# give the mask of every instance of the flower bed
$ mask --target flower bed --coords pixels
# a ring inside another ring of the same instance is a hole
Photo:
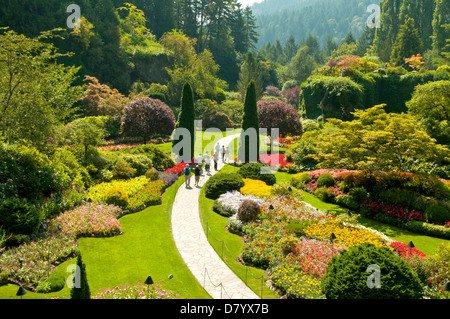
[[[366,198],[361,202],[361,206],[369,208],[373,212],[377,214],[381,214],[400,219],[404,221],[423,221],[425,220],[422,214],[415,212],[412,210],[405,209],[394,205],[379,203]]]
[[[166,170],[165,172],[172,173],[179,175],[181,175],[183,172],[184,168],[186,168],[186,164],[184,163],[179,163],[173,167]]]
[[[272,166],[272,165],[282,167],[280,168],[285,168],[289,166],[295,164],[291,162],[287,162],[285,159],[285,154],[263,154],[261,155],[260,156],[260,162],[267,165]]]
[[[258,180],[248,179],[244,179],[244,184],[245,184],[240,190],[240,192],[244,195],[251,195],[256,196],[262,198],[270,196],[271,192],[271,186],[267,185],[265,182]]]
[[[162,192],[165,188],[165,182],[161,180],[151,181],[142,176],[129,180],[117,180],[110,182],[97,185],[89,189],[85,196],[95,202],[105,202],[107,193],[110,189],[117,188],[125,191],[129,198],[129,202],[126,208],[129,212],[135,212],[144,209],[149,206],[159,204],[161,204]]]
[[[328,240],[333,232],[336,237],[335,244],[347,249],[351,247],[366,243],[372,244],[378,247],[386,247],[387,245],[386,238],[384,238],[379,234],[373,231],[363,227],[343,226],[339,220],[327,220],[326,222],[314,223],[306,228],[305,232],[308,237],[323,240]]]
[[[288,221],[297,220],[305,220],[318,221],[323,219],[332,218],[332,216],[328,216],[323,212],[305,203],[300,200],[295,198],[277,197],[271,197],[266,199],[262,207],[262,217],[272,220]],[[275,209],[269,209],[271,205]]]
[[[390,243],[390,246],[393,250],[395,252],[403,259],[407,259],[411,257],[417,257],[423,259],[427,257],[428,256],[421,251],[416,248],[412,248],[408,247],[405,243],[394,241]]]
[[[92,299],[182,299],[178,294],[168,290],[164,287],[162,283],[155,283],[152,285],[145,285],[139,282],[133,285],[127,284],[119,285],[113,288],[102,289],[95,291],[91,298]]]
[[[215,202],[215,206],[220,205],[220,209],[219,207],[216,208],[223,211],[226,215],[230,216],[236,214],[241,204],[245,200],[252,200],[256,202],[261,206],[264,204],[264,201],[259,197],[251,195],[244,195],[237,191],[232,191],[221,195]]]
[[[29,289],[34,290],[40,282],[46,280],[56,265],[65,261],[73,257],[78,249],[76,240],[72,237],[58,235],[27,243],[15,248],[10,248],[0,255],[0,283],[5,278],[8,282],[20,284]]]
[[[123,212],[121,208],[111,205],[104,205],[96,203],[88,203],[88,204],[80,206],[70,211],[64,213],[49,222],[50,230],[56,231],[58,229],[63,235],[78,238],[85,236],[90,237],[104,237],[117,235],[121,233],[121,225],[118,218],[122,216]]]

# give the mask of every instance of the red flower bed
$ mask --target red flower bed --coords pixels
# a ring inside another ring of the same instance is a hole
[[[427,255],[421,251],[416,248],[409,248],[405,243],[399,242],[393,242],[391,243],[390,244],[391,248],[393,248],[394,252],[396,252],[402,259],[406,259],[410,257],[417,257],[422,258],[422,259],[427,257]]]
[[[187,166],[186,165],[185,163],[180,163],[175,166],[166,170],[165,172],[171,173],[175,173],[175,174],[179,175],[183,173],[183,169]]]
[[[361,205],[370,208],[373,212],[385,214],[391,217],[399,218],[403,220],[409,221],[414,220],[421,221],[425,221],[423,215],[419,213],[393,205],[376,202],[369,199],[364,199],[361,203]]]
[[[313,171],[309,173],[309,176],[313,179],[318,179],[321,175],[326,174],[328,174],[332,176],[337,180],[343,180],[345,176],[346,176],[350,174],[358,173],[358,171],[352,170],[341,169],[337,169],[331,170],[333,169],[322,169],[314,171]]]
[[[292,165],[295,163],[285,161],[285,154],[262,154],[260,157],[260,162],[269,166],[274,165],[278,163],[282,168],[289,166],[287,165]]]

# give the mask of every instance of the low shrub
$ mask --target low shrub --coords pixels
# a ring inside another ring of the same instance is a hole
[[[289,183],[285,182],[281,182],[281,183],[273,185],[271,189],[271,194],[272,196],[285,197],[294,197],[300,199],[304,198],[300,190],[294,187],[291,187]]]
[[[350,195],[338,195],[340,196],[336,196],[335,199],[336,204],[349,208],[356,211],[357,210],[358,210],[360,206],[358,202]]]
[[[333,203],[335,200],[335,196],[334,192],[332,188],[328,188],[322,187],[324,188],[317,188],[314,193],[314,195],[322,201],[326,203]]]
[[[243,180],[241,175],[234,173],[218,173],[213,176],[206,182],[204,186],[205,194],[206,198],[211,199],[217,199],[221,195],[226,193],[230,191],[235,191],[239,190],[240,186],[239,185],[240,183],[244,184],[244,180]]]
[[[42,282],[40,282],[36,288],[36,292],[39,293],[48,293],[55,292],[59,291],[63,289],[65,285],[65,277],[62,273],[58,272],[52,272],[48,278],[48,279]]]
[[[418,221],[410,221],[406,223],[404,227],[410,231],[422,234],[429,236],[441,238],[446,239],[450,239],[450,228],[448,228],[444,226],[431,224],[429,223]]]
[[[13,234],[31,235],[36,229],[42,220],[42,215],[41,211],[24,198],[19,198],[13,197],[5,200],[0,203],[0,223],[7,232]]]
[[[122,189],[118,187],[113,187],[108,190],[105,195],[104,200],[106,204],[117,206],[123,209],[127,208],[129,204],[129,197],[127,193]]]
[[[213,211],[223,216],[228,217],[232,216],[238,212],[239,208],[244,200],[249,199],[257,202],[261,207],[265,202],[260,198],[250,195],[244,195],[237,191],[232,192],[228,192],[220,196],[214,203],[213,207]]]
[[[424,216],[429,222],[442,224],[442,225],[449,221],[450,221],[450,213],[447,209],[446,207],[439,205],[432,205],[427,208],[424,214]]]
[[[114,167],[113,172],[114,179],[129,179],[136,173],[136,169],[133,168],[128,162],[123,159],[119,159],[116,163]]]
[[[264,164],[260,163],[249,163],[244,165],[239,169],[238,173],[244,178],[245,178],[264,181],[267,185],[272,185],[276,184],[276,176],[272,173],[270,171],[268,166]]]
[[[279,244],[281,247],[282,251],[284,255],[287,255],[293,252],[295,248],[299,241],[297,237],[293,236],[285,236],[287,237],[283,237],[280,241]]]
[[[335,185],[335,181],[334,177],[330,174],[322,174],[317,180],[317,186],[318,188],[327,187],[332,187]]]
[[[359,203],[360,202],[365,198],[368,198],[368,193],[364,187],[354,187],[349,190],[349,194],[353,197],[355,201]]]
[[[311,221],[309,220],[295,220],[293,221],[287,225],[286,230],[291,232],[295,233],[296,236],[300,237],[305,235],[306,234],[305,231],[310,225],[311,227]]]
[[[146,171],[148,172],[145,173],[145,177],[151,181],[155,181],[155,180],[159,179],[159,172],[154,168],[152,168]]]
[[[299,173],[292,176],[291,181],[291,185],[296,188],[301,188],[307,183],[308,183],[312,181],[312,179],[307,172],[303,172],[305,173]]]
[[[409,265],[387,248],[383,247],[376,247],[370,244],[363,244],[343,251],[328,264],[327,271],[321,282],[322,291],[328,299],[420,299],[423,291],[422,285],[416,273],[414,273]],[[380,267],[381,275],[381,284],[379,288],[375,289],[369,289],[367,282],[370,275],[367,271],[370,265],[376,265]]]
[[[255,201],[251,200],[244,200],[241,204],[238,211],[237,216],[238,219],[244,222],[248,222],[257,220],[261,212],[261,208],[259,204]]]

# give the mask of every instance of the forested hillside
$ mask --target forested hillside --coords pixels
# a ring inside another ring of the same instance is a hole
[[[257,47],[260,47],[268,42],[274,43],[278,39],[284,44],[292,34],[298,42],[310,34],[317,36],[321,45],[324,46],[328,36],[338,43],[342,42],[346,35],[351,31],[355,37],[359,38],[364,31],[367,19],[371,13],[367,13],[367,7],[371,4],[379,4],[380,0],[271,0],[267,0],[262,3],[253,4],[252,9],[257,19],[258,30],[260,37]]]

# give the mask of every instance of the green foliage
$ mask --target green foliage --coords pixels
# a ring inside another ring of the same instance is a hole
[[[290,235],[292,236],[285,236],[280,240],[279,244],[281,248],[284,255],[287,255],[293,252],[295,248],[298,243],[298,238],[295,238],[297,237]]]
[[[349,78],[345,77],[317,76],[312,76],[302,85],[301,98],[301,105],[308,119],[315,119],[321,116],[323,119],[327,118],[352,119],[351,113],[363,106],[363,95],[362,86],[356,83]]]
[[[318,188],[325,187],[333,187],[335,184],[335,180],[333,176],[329,174],[322,174],[317,180],[317,186]]]
[[[244,183],[241,175],[234,173],[218,173],[213,176],[208,180],[204,186],[206,198],[211,199],[217,199],[221,195],[226,193],[230,191],[236,191],[240,189],[239,184]]]
[[[288,183],[286,182],[281,182],[276,184],[272,186],[271,191],[271,195],[279,197],[290,197],[300,199],[304,198],[303,197],[302,192],[298,189],[294,187],[290,187],[292,186]]]
[[[275,174],[271,173],[268,166],[264,164],[260,163],[249,163],[242,165],[238,171],[238,172],[243,178],[247,178],[264,181],[266,184],[271,186],[276,184],[276,178]]]
[[[2,45],[0,49],[0,100],[0,129],[9,141],[27,140],[42,151],[47,145],[47,139],[54,136],[55,129],[60,122],[73,115],[73,105],[81,96],[82,88],[74,84],[78,68],[68,67],[58,63],[61,59],[68,55],[58,53],[56,48],[50,41],[55,35],[51,32],[44,32],[36,38],[30,38],[12,31],[0,30],[0,41]]]
[[[159,171],[154,168],[152,168],[146,171],[148,172],[145,173],[145,177],[151,181],[154,181],[158,179],[159,177]]]
[[[305,235],[305,230],[311,225],[311,221],[309,220],[295,220],[291,222],[286,226],[286,230],[294,233],[298,237]]]
[[[55,292],[59,291],[63,289],[65,285],[65,277],[62,273],[58,272],[52,272],[48,278],[44,281],[40,282],[36,288],[36,292],[39,293],[48,293]]]
[[[178,121],[174,129],[182,128],[188,130],[190,134],[189,138],[190,142],[190,154],[184,154],[184,148],[178,155],[187,158],[191,159],[194,157],[195,145],[195,120],[196,114],[195,110],[194,101],[193,91],[191,86],[187,81],[183,87],[181,103],[181,112],[179,115]],[[182,141],[173,141],[173,147],[174,147]]]
[[[229,128],[233,128],[234,124],[231,120],[228,115],[219,111],[214,108],[209,108],[204,112],[200,118],[200,120],[202,120],[203,129],[216,128],[224,132]]]
[[[402,65],[405,63],[405,59],[410,57],[419,53],[423,53],[423,42],[420,37],[419,32],[415,27],[415,23],[413,18],[410,18],[405,21],[405,24],[401,26],[395,43],[391,55],[391,62],[397,65]]]
[[[36,230],[42,219],[41,212],[26,199],[22,199],[14,197],[10,197],[0,203],[0,223],[8,233],[14,234],[31,235]]]
[[[450,228],[444,226],[438,225],[436,225],[429,223],[417,221],[408,221],[405,225],[404,227],[409,230],[416,233],[423,234],[429,236],[441,238],[446,239],[450,239]]]
[[[81,253],[79,253],[77,257],[77,269],[75,272],[75,279],[78,275],[80,279],[80,284],[78,288],[75,284],[71,291],[71,299],[79,300],[84,299],[90,299],[91,295],[90,290],[88,283],[86,269],[86,267],[82,259]]]
[[[421,298],[423,288],[417,275],[405,261],[386,248],[379,248],[369,244],[362,245],[353,247],[348,250],[343,250],[339,256],[333,258],[329,264],[325,275],[322,279],[321,284],[322,290],[328,299],[417,299]],[[376,265],[380,267],[381,275],[381,288],[370,289],[367,284],[370,274],[366,271],[370,265]]]
[[[107,204],[114,205],[119,207],[123,209],[127,208],[129,204],[129,197],[127,193],[127,192],[120,188],[116,187],[111,187],[106,193],[104,199]]]
[[[241,204],[238,210],[237,214],[237,218],[242,221],[245,222],[249,222],[257,220],[258,217],[261,212],[261,208],[258,203],[254,202],[256,201],[245,199]]]
[[[332,188],[328,188],[322,187],[324,188],[319,188],[315,190],[314,195],[322,201],[326,203],[334,203],[335,201],[335,196]]]
[[[256,86],[254,81],[250,81],[247,87],[247,92],[245,98],[244,108],[244,112],[242,124],[242,129],[238,153],[238,162],[248,163],[251,161],[258,161],[259,159],[260,140],[259,137],[259,124],[257,104],[256,91]],[[251,133],[252,131],[257,135],[253,137],[246,135],[247,132]],[[256,144],[256,148],[251,147],[251,142]],[[251,154],[251,151],[256,149],[256,154]],[[256,138],[256,143],[255,143],[254,138]]]
[[[306,183],[308,183],[312,181],[312,179],[307,172],[303,172],[305,173],[300,173],[293,175],[290,182],[293,187],[301,189]]]
[[[424,216],[429,222],[443,224],[450,221],[450,212],[446,207],[439,205],[430,205],[426,210]]]
[[[115,179],[130,179],[136,172],[136,171],[128,162],[123,159],[119,159],[116,163],[113,170],[113,174]]]
[[[361,207],[360,206],[359,202],[354,199],[351,195],[339,195],[335,197],[335,201],[338,205],[346,207],[356,211],[357,210]]]

